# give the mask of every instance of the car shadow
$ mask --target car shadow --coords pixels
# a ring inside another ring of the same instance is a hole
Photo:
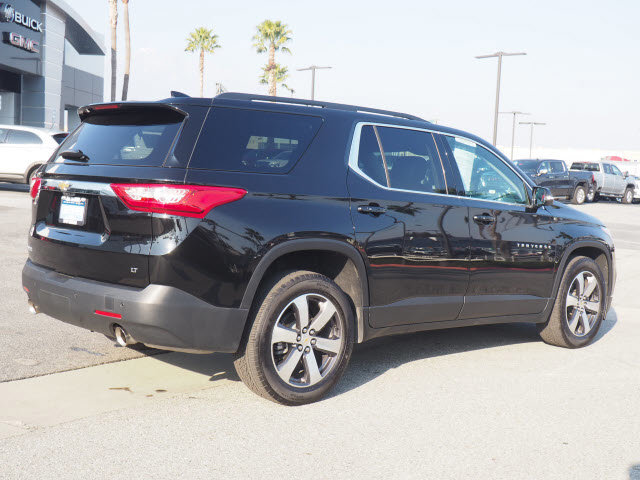
[[[500,324],[429,331],[379,338],[355,346],[351,361],[344,377],[330,396],[338,395],[370,382],[387,371],[414,361],[448,355],[503,346],[522,344],[542,341],[534,324]],[[180,353],[149,349],[145,354],[152,355],[157,359],[175,366],[208,376],[210,381],[227,380],[240,381],[233,364],[233,355],[221,353],[203,354]],[[618,321],[615,310],[611,308],[594,341],[599,341],[613,329]]]
[[[25,192],[29,192],[29,185],[25,184],[5,183],[0,182],[0,191],[4,191]]]

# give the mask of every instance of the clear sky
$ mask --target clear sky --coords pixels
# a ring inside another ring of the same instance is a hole
[[[251,41],[256,25],[265,19],[282,20],[293,30],[292,55],[277,54],[277,61],[289,67],[290,77],[286,83],[296,91],[295,96],[310,98],[310,72],[295,71],[310,64],[329,65],[334,69],[317,72],[316,99],[404,111],[475,133],[489,140],[492,136],[497,59],[477,60],[473,56],[501,51],[526,51],[528,56],[504,58],[500,110],[522,110],[533,114],[521,119],[547,122],[536,130],[536,144],[557,148],[592,148],[640,150],[640,0],[492,0],[428,1],[328,0],[311,2],[302,0],[223,1],[205,0],[130,0],[132,51],[130,99],[149,100],[168,97],[170,89],[198,95],[198,55],[184,52],[187,36],[195,27],[206,26],[218,34],[222,48],[207,57],[205,69],[205,96],[214,95],[216,82],[220,82],[230,91],[266,93],[267,89],[257,81],[267,55],[257,55]],[[108,0],[66,0],[76,10],[108,43]],[[501,116],[497,143],[510,145],[511,116]],[[528,127],[520,126],[516,128],[516,145],[528,145]],[[119,3],[118,48],[123,47],[122,7]],[[105,59],[105,96],[109,95],[109,58]],[[122,68],[118,72],[118,96],[121,88]]]

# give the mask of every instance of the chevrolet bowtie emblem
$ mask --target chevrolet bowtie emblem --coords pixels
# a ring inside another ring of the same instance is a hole
[[[70,183],[68,182],[60,182],[58,185],[59,189],[64,192],[65,191],[67,191],[70,187]]]

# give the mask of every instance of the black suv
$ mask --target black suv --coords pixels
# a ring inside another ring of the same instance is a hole
[[[22,281],[32,310],[106,335],[124,346],[138,343],[178,351],[235,353],[238,376],[257,394],[288,405],[317,401],[335,385],[347,366],[354,344],[379,336],[461,326],[513,322],[534,322],[545,342],[566,347],[582,347],[593,340],[610,305],[615,278],[614,249],[610,235],[600,221],[553,201],[546,188],[538,187],[491,145],[472,135],[404,114],[345,105],[282,98],[226,93],[211,99],[177,97],[151,103],[94,104],[80,109],[81,125],[67,138],[32,183],[33,218]]]

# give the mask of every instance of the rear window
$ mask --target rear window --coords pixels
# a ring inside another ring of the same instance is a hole
[[[539,162],[535,160],[517,160],[513,163],[518,167],[524,172],[528,174],[533,174],[537,173],[538,165]]]
[[[181,126],[184,116],[178,112],[166,109],[148,108],[144,110],[125,110],[115,113],[102,113],[88,117],[78,128],[63,141],[59,150],[59,154],[66,151],[82,151],[89,159],[87,163],[92,164],[150,166],[162,166]],[[54,159],[55,163],[73,162],[73,160],[66,160],[59,155]]]
[[[583,170],[585,169],[585,165],[583,163],[579,163],[575,162],[577,163],[573,163],[570,168],[572,170]]]
[[[322,124],[322,118],[303,115],[216,107],[211,109],[199,138],[189,165],[190,168],[261,173],[286,173],[293,167],[308,147]]]

